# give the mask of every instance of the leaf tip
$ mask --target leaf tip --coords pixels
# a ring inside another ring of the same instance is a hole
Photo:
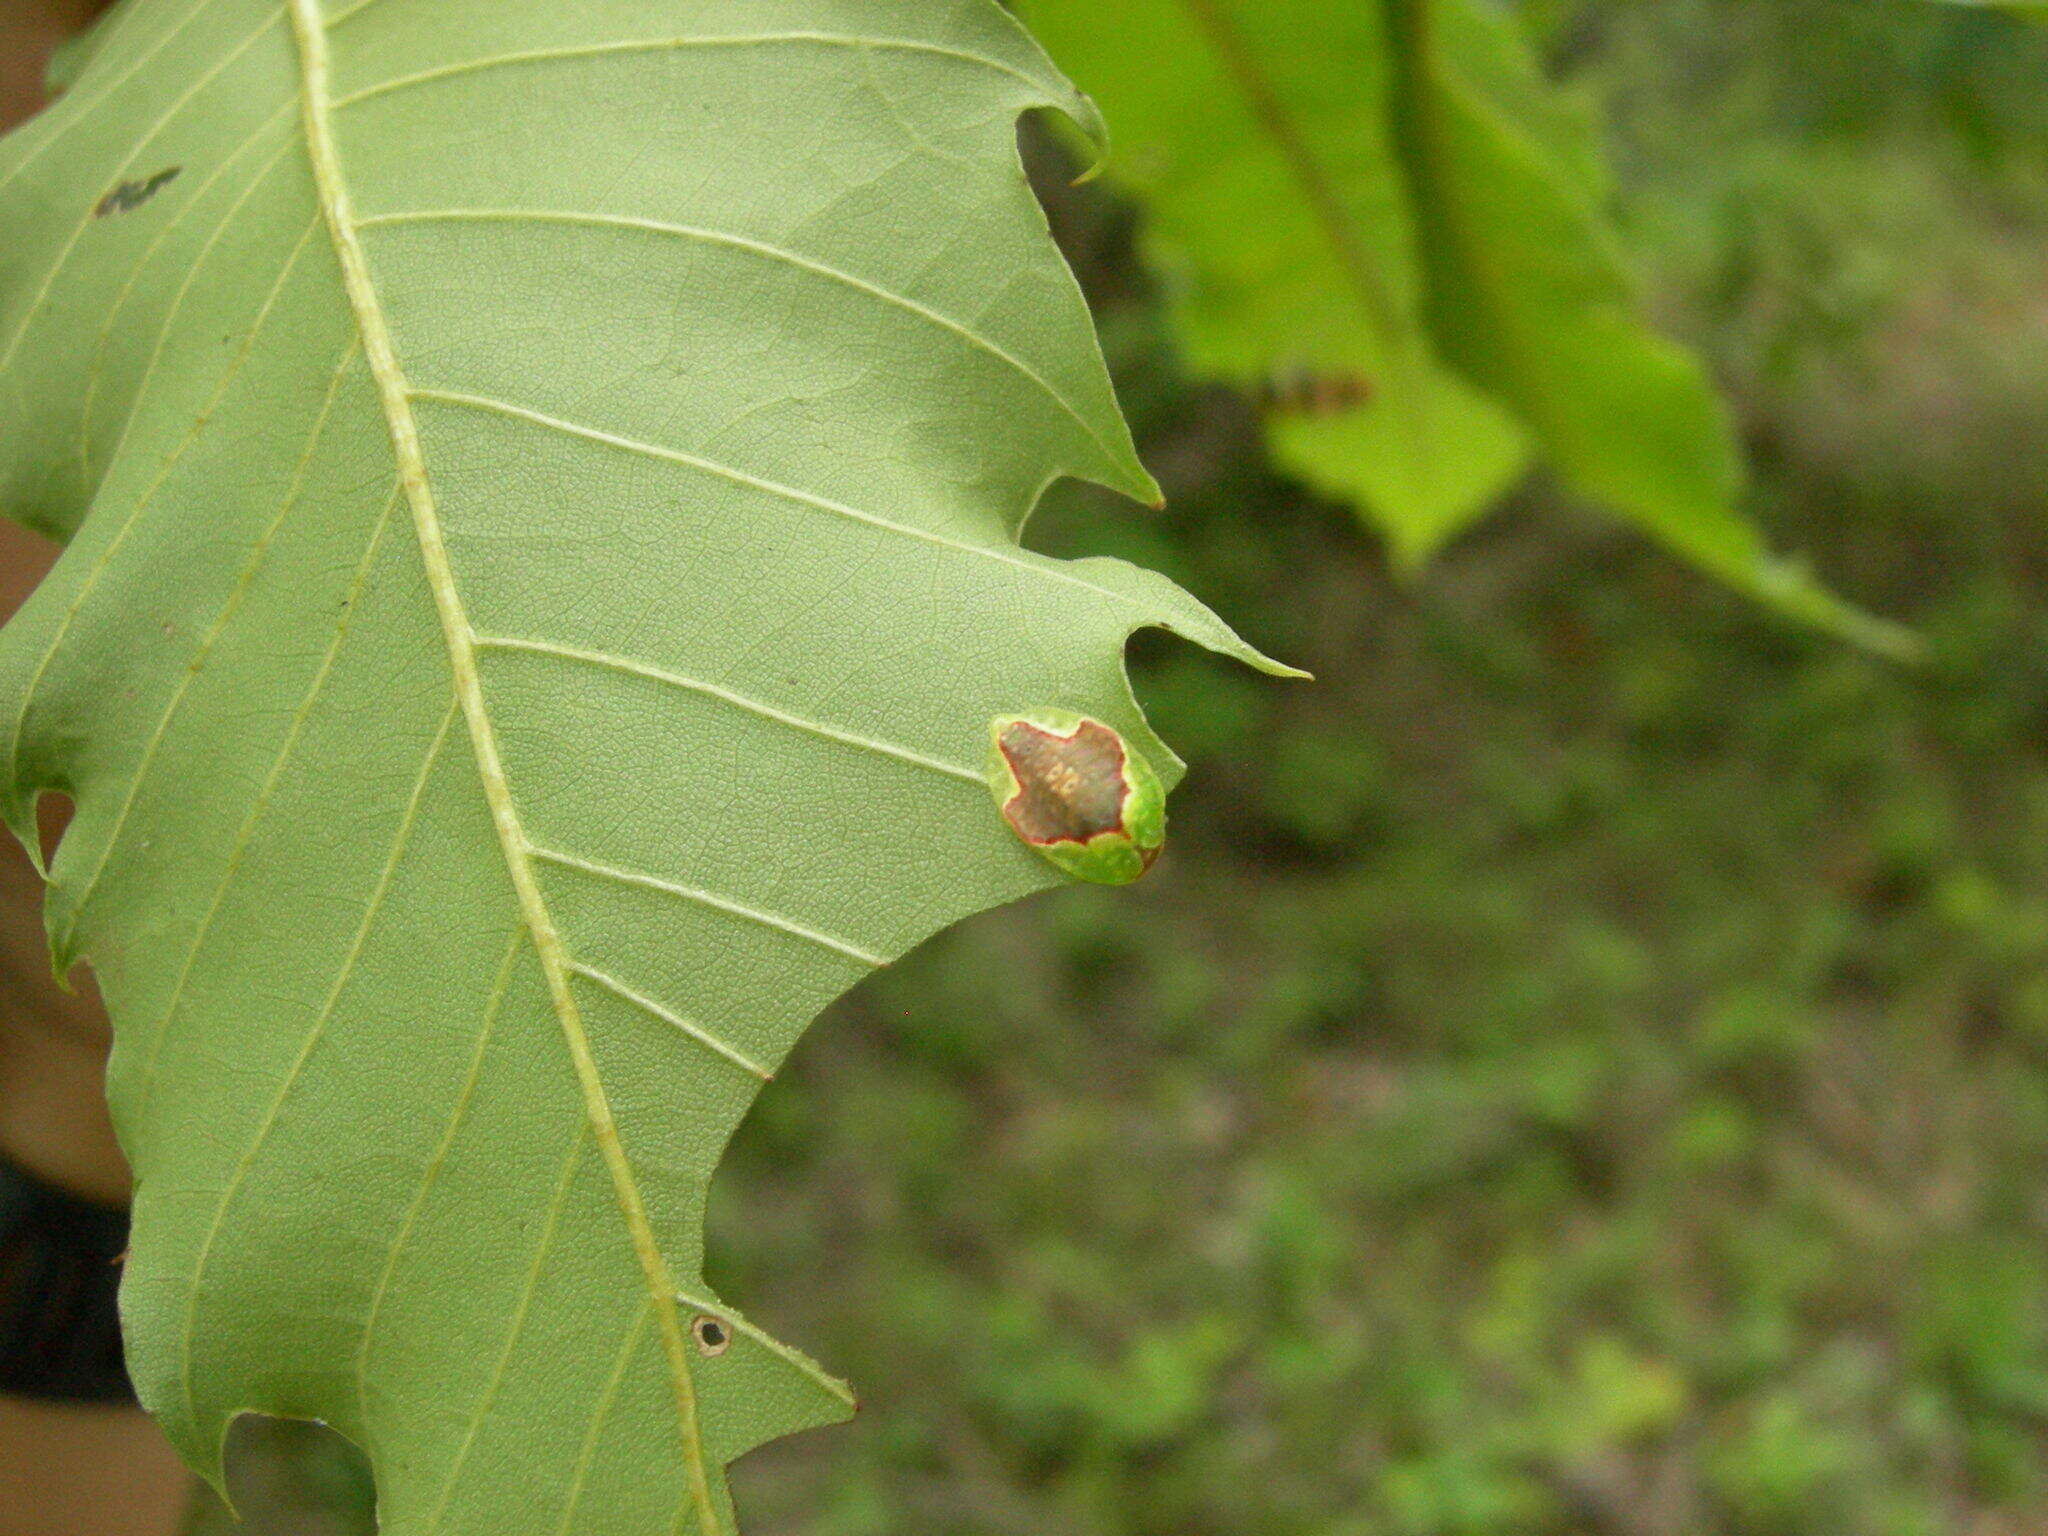
[[[1784,614],[1896,664],[1919,666],[1928,660],[1928,649],[1922,637],[1908,627],[1873,615],[1836,596],[1812,576],[1802,559],[1777,557],[1765,559],[1745,584],[1752,593]]]
[[[1084,92],[1074,91],[1065,109],[1088,143],[1092,156],[1091,161],[1075,179],[1075,186],[1097,179],[1107,168],[1110,150],[1110,136],[1107,121],[1096,102]]]

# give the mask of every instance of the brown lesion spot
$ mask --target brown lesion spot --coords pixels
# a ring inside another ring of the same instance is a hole
[[[1083,720],[1070,737],[1026,721],[1013,721],[999,732],[999,748],[1019,788],[1001,807],[1005,820],[1028,842],[1040,846],[1060,842],[1084,843],[1099,834],[1124,830],[1123,816],[1127,792],[1124,745],[1116,731],[1092,720]]]

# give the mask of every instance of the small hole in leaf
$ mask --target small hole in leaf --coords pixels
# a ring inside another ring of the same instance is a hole
[[[692,1322],[692,1334],[702,1354],[708,1357],[714,1357],[723,1353],[731,1346],[731,1334],[729,1328],[721,1319],[708,1315],[700,1315]]]

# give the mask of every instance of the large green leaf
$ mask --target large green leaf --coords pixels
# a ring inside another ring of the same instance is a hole
[[[1878,646],[1897,647],[1899,633],[1853,613],[1771,555],[1739,507],[1744,477],[1730,422],[1695,359],[1642,323],[1605,221],[1602,159],[1588,120],[1543,80],[1511,16],[1492,0],[1130,0],[1111,16],[1080,0],[1020,0],[1019,8],[1064,65],[1103,102],[1117,138],[1112,170],[1144,195],[1149,241],[1170,285],[1192,363],[1204,372],[1251,386],[1279,372],[1368,379],[1370,394],[1309,390],[1336,410],[1268,410],[1268,433],[1278,459],[1324,491],[1356,501],[1412,564],[1486,510],[1535,452],[1578,489],[1724,580]]]
[[[1048,704],[1106,719],[1171,773],[1122,676],[1125,636],[1154,624],[1271,668],[1166,580],[1107,559],[1059,563],[1020,550],[1018,527],[1049,479],[1073,474],[1149,498],[1081,305],[1021,173],[1014,119],[1036,107],[1093,117],[992,0],[336,0],[126,0],[72,59],[68,95],[0,148],[0,505],[70,543],[56,571],[0,637],[6,816],[26,840],[40,793],[65,790],[78,809],[48,874],[58,960],[91,959],[117,1025],[110,1095],[139,1182],[123,1305],[136,1384],[186,1458],[217,1479],[226,1424],[243,1408],[326,1419],[368,1450],[391,1533],[730,1531],[721,1467],[761,1439],[845,1415],[847,1391],[708,1294],[700,1270],[704,1190],[723,1143],[765,1078],[825,1001],[943,924],[1056,879],[999,820],[980,771],[990,717]]]

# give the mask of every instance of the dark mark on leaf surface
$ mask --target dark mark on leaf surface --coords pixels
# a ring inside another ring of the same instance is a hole
[[[181,167],[174,166],[160,171],[143,180],[122,182],[99,201],[94,210],[94,218],[104,218],[113,213],[128,212],[146,203],[181,173]]]
[[[719,1319],[707,1314],[694,1318],[691,1331],[701,1353],[708,1357],[714,1357],[725,1352],[731,1345],[731,1334],[727,1326]]]

